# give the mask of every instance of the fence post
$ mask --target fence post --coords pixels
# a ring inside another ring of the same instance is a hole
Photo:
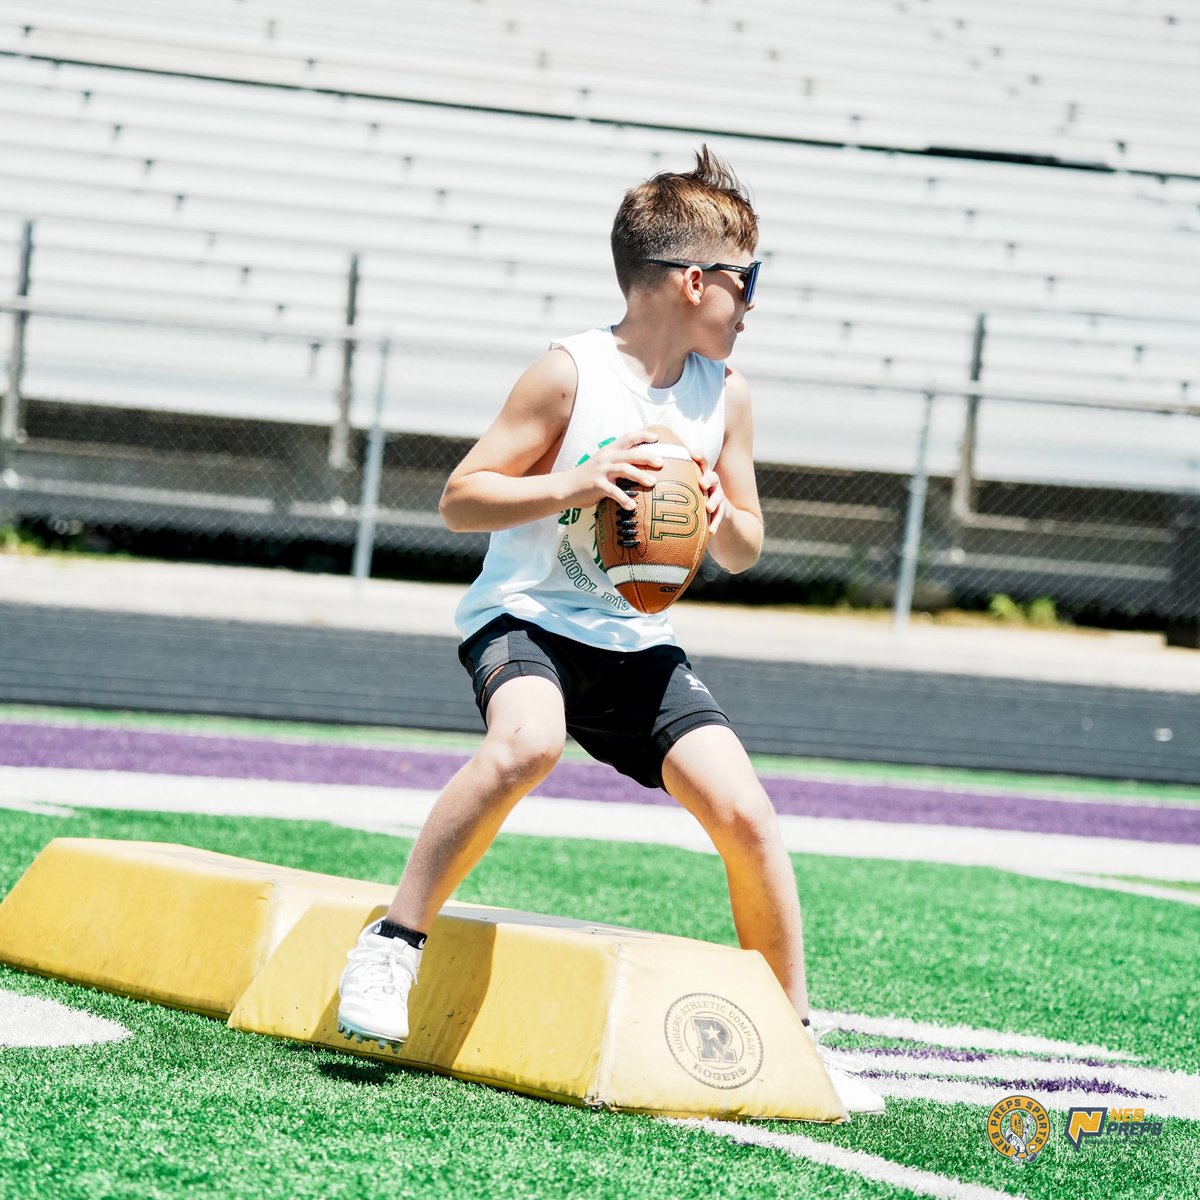
[[[390,340],[384,339],[380,345],[378,378],[375,397],[372,424],[367,440],[359,508],[359,520],[352,567],[353,578],[360,581],[368,578],[370,574],[381,484],[384,445],[383,416],[388,361],[390,353]]]
[[[975,461],[979,400],[979,395],[970,392],[966,398],[966,408],[964,430],[960,453],[959,467],[954,480],[951,498],[951,511],[956,521],[962,523],[972,514],[974,506]],[[980,313],[976,315],[969,377],[971,382],[978,383],[982,373],[983,349],[986,337],[986,314]]]
[[[927,457],[935,394],[927,391],[913,474],[910,479],[905,533],[894,605],[893,627],[896,632],[903,632],[907,627],[911,610],[924,517],[925,502],[928,485]]]
[[[14,312],[12,343],[7,368],[7,384],[0,408],[0,443],[11,445],[17,441],[20,433],[20,411],[25,360],[25,342],[28,314],[23,311]],[[17,283],[17,297],[23,299],[29,295],[33,241],[33,221],[25,220],[23,224]]]
[[[353,395],[353,364],[356,342],[354,338],[346,338],[343,343],[342,374],[338,392],[336,420],[331,430],[328,457],[328,466],[334,470],[343,470],[348,466],[349,448],[350,409]],[[345,323],[348,328],[355,325],[357,314],[357,296],[359,285],[359,257],[356,253],[351,255],[348,275]]]
[[[1200,650],[1200,495],[1186,494],[1177,498],[1172,530],[1171,581],[1166,639],[1167,645]]]

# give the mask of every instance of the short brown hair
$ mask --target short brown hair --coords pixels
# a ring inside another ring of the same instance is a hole
[[[643,264],[645,258],[710,258],[731,243],[740,250],[753,253],[758,241],[757,219],[748,192],[729,167],[704,146],[696,154],[696,168],[690,173],[661,173],[625,193],[612,227],[611,242],[617,280],[624,294],[651,278],[661,276],[661,269]]]

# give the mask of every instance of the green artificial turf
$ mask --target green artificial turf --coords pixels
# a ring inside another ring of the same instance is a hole
[[[126,1041],[83,1048],[0,1049],[0,1197],[133,1197],[595,1197],[702,1200],[712,1197],[898,1197],[911,1193],[762,1147],[740,1146],[701,1130],[631,1116],[587,1112],[324,1050],[231,1031],[217,1021],[0,968],[0,988],[55,999],[122,1023],[135,1035]],[[1200,913],[1195,907],[1024,878],[986,869],[801,856],[794,858],[806,914],[810,985],[818,1007],[1030,1033],[1127,1051],[1152,1064],[1195,1072],[1199,1005],[1195,985]],[[770,1129],[860,1150],[955,1179],[1049,1200],[1193,1196],[1200,1169],[1200,1123],[1171,1120],[1162,1138],[1069,1148],[1058,1126],[1043,1157],[1025,1169],[1011,1166],[985,1140],[983,1107],[897,1099],[884,1116],[835,1127],[766,1122]],[[460,899],[608,921],[723,942],[734,941],[720,860],[667,847],[503,836],[459,892]],[[0,811],[0,892],[7,891],[48,839],[61,835],[172,841],[311,870],[391,882],[399,872],[409,844],[402,839],[313,823],[92,810],[67,818]]]

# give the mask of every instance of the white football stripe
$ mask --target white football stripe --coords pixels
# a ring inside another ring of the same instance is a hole
[[[25,1047],[86,1045],[123,1040],[131,1036],[131,1031],[119,1024],[56,1002],[0,990],[0,1046]]]
[[[691,568],[673,566],[665,564],[619,564],[605,568],[612,583],[619,585],[634,582],[669,584],[680,584],[685,583],[691,573]]]
[[[697,1128],[742,1144],[759,1146],[784,1152],[792,1156],[829,1166],[938,1200],[1022,1200],[1020,1193],[997,1190],[897,1163],[879,1156],[845,1148],[797,1134],[773,1132],[760,1127],[710,1119],[669,1119],[669,1123],[679,1126]]]
[[[670,459],[694,461],[690,452],[684,447],[678,444],[661,442],[652,444],[654,452],[664,459]]]

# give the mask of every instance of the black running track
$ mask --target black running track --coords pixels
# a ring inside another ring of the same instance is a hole
[[[458,664],[452,638],[7,604],[0,606],[0,703],[191,713],[463,731],[481,730],[466,676]],[[730,715],[748,748],[759,753],[1200,784],[1200,695],[935,673],[694,656],[693,664]]]

